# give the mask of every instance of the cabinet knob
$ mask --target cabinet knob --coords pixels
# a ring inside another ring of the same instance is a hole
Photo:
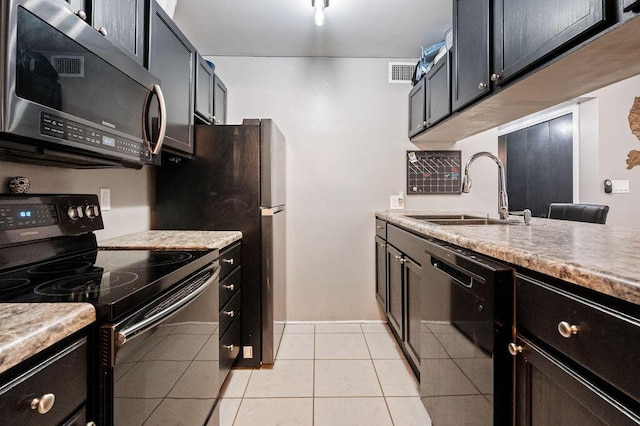
[[[523,349],[523,347],[512,342],[508,344],[508,349],[509,353],[513,356],[515,356],[519,353],[522,353]]]
[[[222,311],[221,313],[229,317],[233,318],[235,315],[234,311]]]
[[[226,263],[230,265],[233,265],[234,263],[234,259],[232,258],[230,259],[222,259],[222,262]]]
[[[107,31],[104,27],[100,27],[98,30],[98,32],[102,35],[106,37],[108,34],[107,35]]]
[[[90,421],[85,425],[88,426],[97,426],[95,422],[91,421]]]
[[[384,226],[380,225],[376,225],[376,229],[380,229],[380,230],[384,229]]]
[[[478,89],[481,90],[483,90],[487,88],[488,87],[487,83],[482,82],[478,85]]]
[[[384,243],[380,243],[380,247],[383,248],[387,247],[386,246],[386,244]]]
[[[501,77],[501,75],[496,73],[492,73],[490,77],[491,81],[495,82],[499,80]]]
[[[405,261],[405,260],[402,256],[394,255],[395,259],[399,261],[400,263],[404,263]]]
[[[55,394],[48,393],[41,396],[41,397],[33,399],[30,404],[30,408],[33,410],[37,410],[39,414],[45,414],[50,411],[53,407],[55,402]]]
[[[235,287],[234,284],[229,284],[231,285],[222,285],[223,288],[231,291],[234,291]]]
[[[234,345],[232,344],[230,345],[223,345],[223,348],[228,350],[231,351],[234,349]]]
[[[85,21],[86,21],[87,17],[87,15],[85,11],[83,10],[78,10],[76,13],[77,16],[81,19]]]
[[[565,321],[561,321],[558,325],[557,327],[558,331],[562,337],[566,338],[570,338],[573,334],[574,335],[578,334],[578,327],[574,325],[572,325]]]

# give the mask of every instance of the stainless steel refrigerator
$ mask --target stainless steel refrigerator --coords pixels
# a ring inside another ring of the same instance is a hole
[[[242,280],[241,337],[240,366],[255,367],[262,363],[273,364],[285,324],[286,277],[285,184],[286,174],[285,137],[271,119],[245,119],[242,125],[225,125],[219,126],[197,125],[195,131],[195,157],[190,160],[163,158],[161,167],[156,169],[156,203],[151,216],[154,229],[195,230],[239,230],[243,233],[241,270]]]

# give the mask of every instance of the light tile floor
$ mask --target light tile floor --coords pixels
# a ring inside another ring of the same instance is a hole
[[[431,421],[419,398],[418,383],[385,323],[322,323],[287,324],[274,366],[260,369],[233,369],[222,390],[221,409],[221,426],[357,426],[362,425],[431,426]]]

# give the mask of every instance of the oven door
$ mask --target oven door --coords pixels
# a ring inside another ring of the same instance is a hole
[[[204,424],[216,405],[219,389],[219,337],[218,333],[219,267],[217,262],[195,274],[119,323],[101,326],[102,377],[101,394],[101,424],[123,426],[147,424],[180,424],[189,425]]]
[[[164,103],[159,85],[159,80],[117,48],[89,25],[65,7],[62,2],[46,0],[10,0],[2,2],[0,41],[5,44],[0,51],[5,55],[0,73],[2,77],[0,130],[9,141],[0,146],[2,155],[33,153],[63,161],[65,151],[68,163],[77,165],[99,163],[137,167],[151,162],[151,144],[144,125],[157,111],[149,111],[150,103],[154,96],[158,97],[161,108]],[[33,150],[32,145],[40,146],[41,150]],[[165,120],[160,112],[161,124]],[[157,145],[161,145],[159,134]]]

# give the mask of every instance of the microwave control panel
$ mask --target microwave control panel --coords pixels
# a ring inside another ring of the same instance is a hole
[[[151,160],[151,155],[145,144],[141,142],[137,142],[100,130],[70,120],[46,113],[41,113],[40,132],[43,135],[57,138],[79,143],[130,155],[147,161]]]

